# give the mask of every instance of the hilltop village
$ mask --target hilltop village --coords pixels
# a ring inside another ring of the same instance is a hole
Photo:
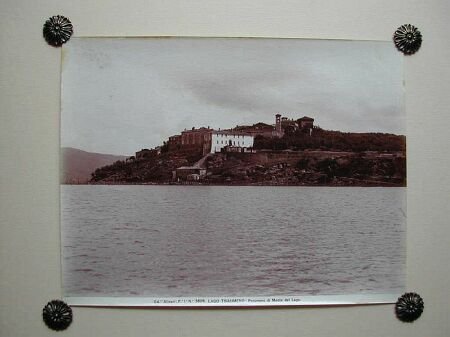
[[[95,170],[90,183],[101,184],[204,184],[227,185],[279,185],[372,186],[406,186],[406,142],[404,136],[378,133],[348,133],[324,130],[314,124],[314,119],[306,116],[294,119],[275,114],[275,124],[258,123],[251,125],[238,125],[233,129],[217,130],[205,127],[186,129],[179,134],[171,136],[162,145],[152,149],[142,149],[127,159]]]

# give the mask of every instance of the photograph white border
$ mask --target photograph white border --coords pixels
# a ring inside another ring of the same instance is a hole
[[[357,295],[333,295],[301,296],[281,296],[259,297],[160,297],[65,297],[64,299],[70,306],[89,306],[96,307],[100,306],[133,307],[168,307],[172,308],[183,307],[197,308],[212,307],[238,307],[245,308],[258,307],[315,306],[346,305],[359,305],[395,303],[400,295],[388,294],[359,294]]]

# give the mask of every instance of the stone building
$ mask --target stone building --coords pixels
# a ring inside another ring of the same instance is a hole
[[[312,129],[314,125],[314,119],[310,117],[305,116],[299,119],[298,120],[299,125],[298,125],[300,129]]]
[[[218,153],[223,151],[234,152],[242,152],[247,153],[252,151],[255,136],[263,136],[269,138],[282,137],[289,128],[292,132],[298,129],[312,130],[314,119],[309,117],[303,117],[296,121],[283,116],[280,114],[275,114],[275,124],[271,125],[263,123],[259,123],[252,126],[238,126],[234,129],[228,130],[214,130],[209,127],[193,128],[189,130],[185,130],[179,135],[171,136],[168,143],[169,150],[176,149],[187,149],[200,150],[205,155],[209,153]]]
[[[211,146],[211,135],[214,129],[202,127],[198,129],[193,127],[191,130],[186,130],[181,133],[181,148],[188,149],[197,149],[201,150],[203,154],[209,153]]]
[[[168,144],[168,150],[170,151],[174,151],[180,149],[182,142],[182,136],[180,135],[176,135],[169,137]]]
[[[184,130],[181,134],[181,144],[183,147],[188,146],[201,146],[207,142],[211,140],[211,133],[213,130],[208,127],[209,128],[202,127],[197,129],[193,127],[191,130]]]
[[[253,147],[254,140],[254,136],[248,133],[244,132],[228,130],[224,130],[222,131],[213,131],[211,134],[211,138],[210,153],[216,153],[221,152],[226,147],[231,147],[235,148],[234,152],[248,152],[245,150]],[[241,151],[238,150],[241,149]]]
[[[201,180],[206,176],[207,170],[204,168],[199,167],[195,166],[182,166],[173,171],[173,180],[181,181],[179,180],[196,181]]]
[[[203,154],[222,152],[222,149],[228,146],[238,147],[244,149],[253,147],[254,136],[249,133],[239,131],[227,130],[214,130],[210,128],[205,128],[204,127],[197,129],[193,128],[190,130],[186,130],[181,133],[181,148],[185,148],[201,149]],[[170,138],[169,143],[170,145]]]
[[[158,147],[154,149],[143,149],[135,153],[135,158],[136,160],[140,160],[145,158],[149,158],[158,156],[160,153],[160,148]]]

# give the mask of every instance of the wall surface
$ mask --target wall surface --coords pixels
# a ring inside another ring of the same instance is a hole
[[[419,27],[424,37],[422,48],[416,55],[404,58],[408,141],[408,236],[407,289],[421,294],[425,302],[425,312],[419,320],[411,324],[402,323],[395,318],[392,305],[316,308],[183,310],[74,308],[74,320],[69,329],[58,334],[64,336],[259,336],[450,336],[449,290],[450,266],[448,262],[450,242],[450,229],[447,212],[450,208],[449,146],[450,107],[450,49],[448,37],[448,19],[450,4],[448,0],[421,1],[359,0],[291,0],[285,1],[263,0],[118,0],[74,1],[52,0],[1,0],[0,5],[0,289],[0,336],[49,336],[57,334],[45,326],[41,318],[42,307],[51,299],[61,298],[60,236],[59,231],[59,122],[61,50],[47,45],[42,37],[42,25],[49,16],[60,14],[69,17],[75,26],[75,36],[152,36],[171,35],[194,36],[256,36],[380,40],[390,40],[395,29],[402,24],[411,23]]]

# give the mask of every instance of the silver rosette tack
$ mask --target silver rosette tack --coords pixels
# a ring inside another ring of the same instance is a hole
[[[398,319],[404,322],[412,322],[416,320],[416,319],[420,317],[424,309],[424,303],[421,297],[417,293],[409,292],[411,293],[406,293],[400,297],[396,303],[395,308],[396,315]]]
[[[45,23],[43,29],[43,35],[48,44],[53,46],[58,47],[67,42],[70,38],[73,33],[73,26],[69,19],[65,17],[60,15],[56,15],[48,19]]]
[[[414,26],[410,24],[406,24],[399,27],[395,32],[393,36],[393,40],[395,45],[399,51],[403,52],[404,54],[409,55],[413,54],[418,51],[421,45],[422,41],[422,36],[419,30]]]
[[[43,309],[43,319],[45,323],[50,329],[58,331],[60,330],[64,330],[71,324],[72,320],[72,309],[64,302],[60,300],[51,300]]]

